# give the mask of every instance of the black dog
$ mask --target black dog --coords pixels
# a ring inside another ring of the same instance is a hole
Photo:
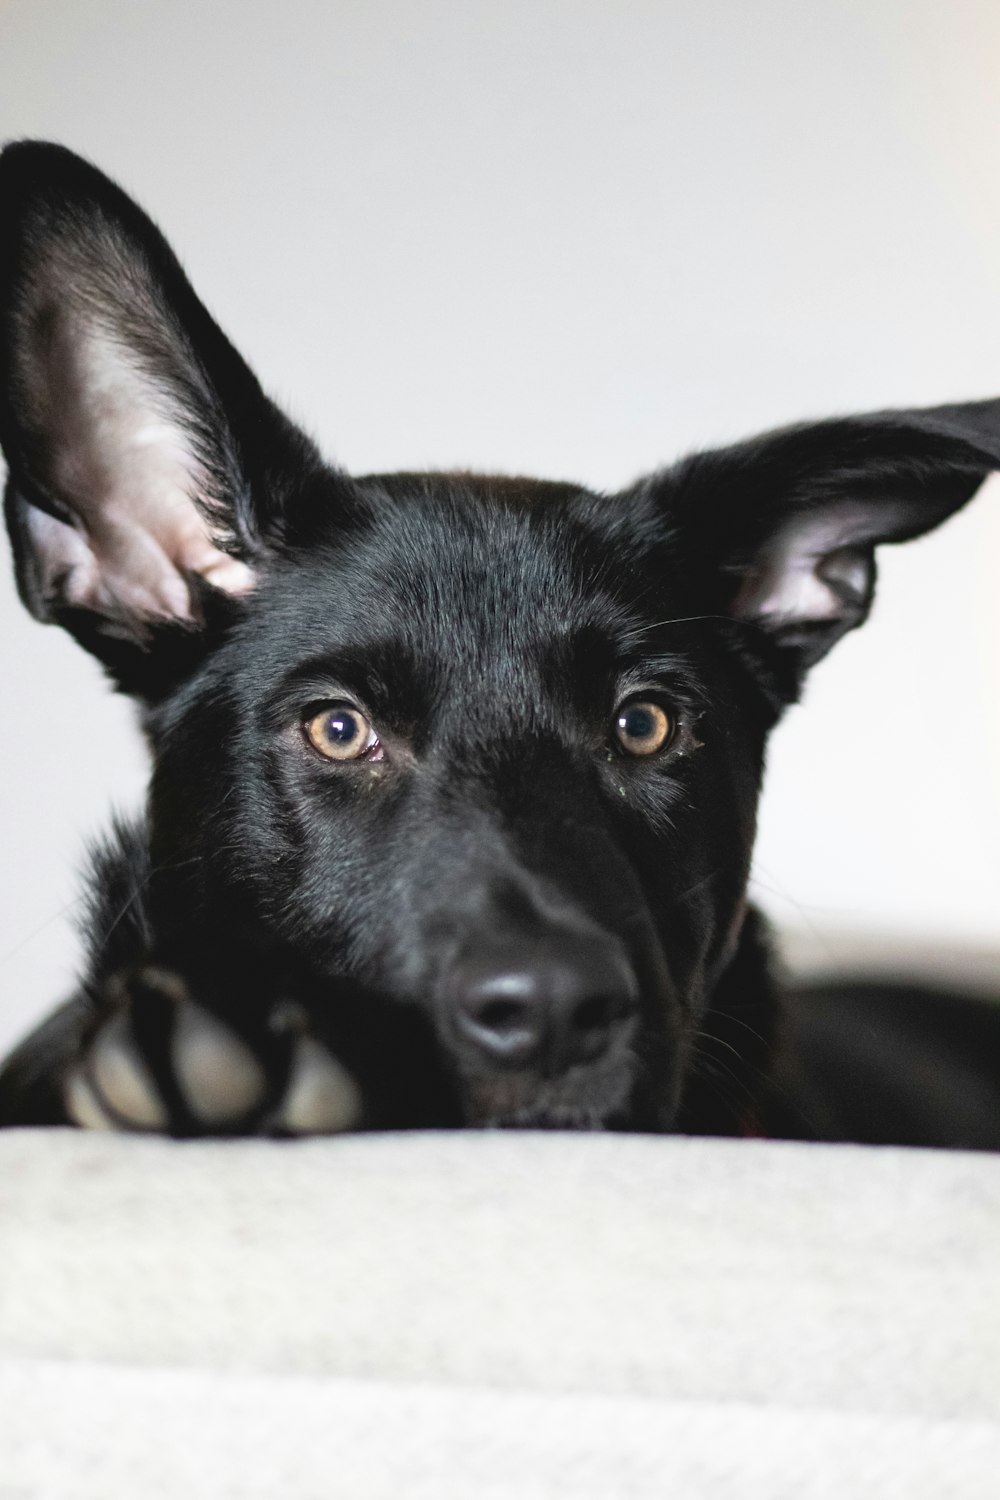
[[[799,426],[687,460],[608,497],[565,484],[458,474],[351,477],[329,465],[276,409],[200,303],[156,228],[111,182],[64,149],[26,142],[9,148],[0,161],[0,433],[8,464],[7,513],[22,600],[37,618],[62,624],[139,703],[154,762],[146,820],[117,830],[93,860],[88,969],[80,994],[17,1051],[0,1080],[3,1119],[202,1132],[307,1132],[342,1128],[456,1124],[845,1133],[819,1099],[795,1098],[760,926],[745,897],[765,737],[811,666],[870,610],[876,546],[926,533],[966,501],[1000,459],[1000,401]],[[950,1143],[1000,1144],[996,1089],[986,1075],[986,1107],[923,1130]],[[982,1079],[976,1007],[961,1022]]]

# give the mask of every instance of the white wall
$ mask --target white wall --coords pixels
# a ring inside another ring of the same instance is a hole
[[[0,11],[0,134],[60,138],[122,180],[165,226],[204,297],[278,396],[350,467],[492,466],[615,485],[685,449],[809,415],[997,394],[1000,383],[1000,11],[993,0],[700,0],[517,0],[472,4],[458,0],[171,0],[6,0]],[[984,499],[938,535],[886,558],[876,620],[818,670],[807,701],[777,734],[763,819],[757,889],[780,919],[816,930],[858,923],[928,940],[996,944],[1000,900],[1000,603],[1000,507]],[[5,579],[2,608],[3,733],[0,1033],[8,1037],[66,986],[74,952],[66,923],[81,836],[98,826],[108,802],[134,802],[143,780],[125,706],[108,698],[93,667],[66,641],[23,618]]]

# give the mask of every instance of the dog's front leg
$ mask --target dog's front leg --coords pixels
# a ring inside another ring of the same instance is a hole
[[[149,964],[110,977],[95,995],[72,1000],[23,1042],[0,1070],[0,1125],[73,1124],[83,1128],[157,1132],[177,1135],[300,1135],[333,1133],[356,1127],[362,1116],[361,1092],[351,1075],[310,1031],[304,1010],[287,1000],[265,1007],[238,1031],[196,999],[188,983],[175,971]]]

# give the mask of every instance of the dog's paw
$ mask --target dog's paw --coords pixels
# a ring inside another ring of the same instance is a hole
[[[83,1128],[183,1134],[302,1135],[336,1133],[357,1127],[362,1113],[361,1093],[354,1078],[307,1029],[304,1016],[293,1006],[278,1007],[257,1047],[195,1001],[180,976],[163,968],[148,967],[108,985],[108,1011],[64,1079],[64,1102],[70,1121]]]

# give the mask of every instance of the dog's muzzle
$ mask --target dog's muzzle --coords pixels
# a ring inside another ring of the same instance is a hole
[[[630,1043],[637,1023],[638,983],[618,943],[592,935],[560,932],[545,935],[496,938],[460,953],[450,969],[445,988],[447,1031],[464,1079],[472,1115],[479,1117],[603,1115],[622,1104],[627,1082]]]

